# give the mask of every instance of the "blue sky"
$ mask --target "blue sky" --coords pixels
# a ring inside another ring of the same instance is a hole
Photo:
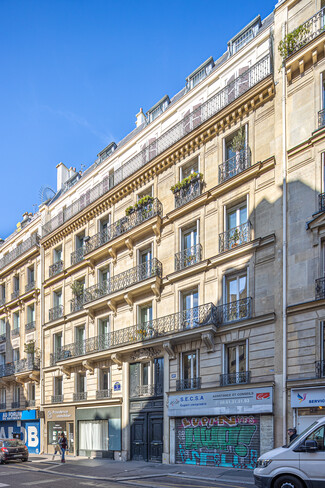
[[[217,0],[177,0],[161,2],[142,0],[0,0],[0,37],[1,67],[0,90],[0,157],[2,182],[0,197],[2,216],[0,223],[0,237],[5,238],[13,231],[25,211],[35,211],[40,203],[40,189],[45,186],[56,187],[56,166],[60,161],[79,170],[90,165],[100,150],[112,141],[117,142],[135,127],[135,116],[141,106],[145,112],[167,93],[171,97],[184,86],[186,76],[210,56],[216,59],[226,50],[227,41],[259,13],[263,19],[273,10],[276,0],[221,2]]]

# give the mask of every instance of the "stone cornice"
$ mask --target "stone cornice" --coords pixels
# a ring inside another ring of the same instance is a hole
[[[135,173],[121,182],[121,183],[90,205],[79,214],[42,239],[42,244],[46,250],[61,241],[65,236],[75,231],[84,225],[90,220],[96,217],[154,177],[173,165],[177,162],[198,149],[217,135],[238,122],[245,116],[274,97],[275,89],[273,75],[267,77],[246,93],[237,99],[189,134]]]

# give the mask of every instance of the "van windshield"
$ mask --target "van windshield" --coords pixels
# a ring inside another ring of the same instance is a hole
[[[294,439],[286,445],[282,447],[286,447],[287,448],[294,444],[295,442],[299,440],[312,428],[318,424],[318,422],[316,421],[313,423],[308,427]]]

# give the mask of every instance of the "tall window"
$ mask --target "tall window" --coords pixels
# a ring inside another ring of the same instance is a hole
[[[13,359],[14,363],[15,361],[19,361],[20,357],[20,355],[19,348],[15,348],[14,350],[13,348]]]
[[[249,312],[247,299],[248,293],[247,278],[247,274],[246,270],[238,275],[227,277],[226,280],[226,299],[225,303],[227,304],[226,311],[226,321],[239,320],[247,317]]]
[[[56,309],[56,307],[60,307],[62,304],[62,289],[60,289],[55,291],[54,290],[53,297],[53,305]]]
[[[99,220],[99,232],[101,232],[107,234],[108,228],[110,224],[110,215],[108,215]]]
[[[152,321],[152,305],[151,303],[149,304],[143,305],[138,308],[138,319],[141,325],[142,324],[146,325],[149,323],[148,322]]]
[[[62,396],[63,394],[63,380],[62,376],[56,376],[58,377],[54,377],[54,395],[57,396]]]
[[[14,276],[13,281],[13,289],[14,293],[17,292],[19,293],[20,284],[19,275],[15,275],[17,276]]]
[[[238,343],[240,344],[228,345],[226,348],[226,373],[225,382],[226,384],[247,383],[248,381],[248,365],[246,347],[246,343]]]
[[[106,285],[110,277],[109,268],[110,267],[106,266],[98,270],[98,280],[99,284],[103,284],[104,282]]]
[[[86,393],[87,390],[86,385],[86,373],[78,373],[77,376],[77,386],[76,384],[77,389],[77,393]]]
[[[0,353],[0,366],[6,365],[5,364],[5,353]]]
[[[62,246],[60,246],[55,249],[54,248],[53,255],[53,262],[56,263],[60,262],[62,259]]]
[[[107,391],[107,395],[108,397],[108,392],[110,389],[110,370],[108,369],[102,369],[100,370],[99,379],[99,390],[104,392],[106,393]]]
[[[85,327],[84,325],[75,328],[75,335],[76,347],[81,355],[82,354],[85,352]]]
[[[55,333],[53,336],[53,351],[55,355],[57,353],[61,350],[62,346],[62,332],[58,332],[60,333]]]
[[[13,393],[13,403],[17,406],[19,406],[20,402],[20,387],[18,386],[14,386]]]
[[[1,388],[0,391],[0,408],[6,408],[6,390],[5,388]]]
[[[84,231],[80,233],[75,237],[75,249],[77,250],[83,248],[84,243],[85,231]]]
[[[182,353],[181,358],[182,363],[181,366],[181,381],[179,386],[178,384],[178,389],[191,389],[200,387],[200,383],[198,369],[198,358],[197,351],[189,351],[191,352]]]
[[[6,319],[2,318],[0,320],[0,335],[6,335]]]
[[[182,292],[181,295],[181,301],[182,319],[183,319],[182,323],[184,328],[189,328],[196,327],[198,324],[199,315],[198,304],[198,289],[194,287],[194,289]]]
[[[32,382],[28,384],[28,399],[30,402],[34,402],[36,398],[35,393],[35,383]]]
[[[34,265],[27,268],[27,281],[29,285],[35,282],[35,276]]]
[[[27,306],[27,324],[31,324],[35,323],[35,305],[33,304]]]
[[[4,283],[3,282],[0,286],[0,301],[2,304],[5,303],[6,297],[6,288]]]
[[[144,279],[150,276],[151,272],[152,249],[151,246],[149,246],[139,251],[139,264],[140,264],[138,280]]]
[[[13,315],[13,330],[19,330],[20,326],[20,316],[19,312],[14,312]]]
[[[188,177],[191,173],[198,173],[199,171],[199,158],[197,157],[189,161],[180,167],[180,180],[184,180],[183,179]]]
[[[247,208],[247,201],[237,205],[226,210],[226,221],[225,223],[226,231],[223,235],[224,237],[223,241],[221,245],[221,251],[228,250],[238,245],[248,242],[250,238],[250,234],[248,225]]]
[[[149,196],[153,197],[153,186],[150,186],[137,194],[137,201],[138,201],[147,196]]]

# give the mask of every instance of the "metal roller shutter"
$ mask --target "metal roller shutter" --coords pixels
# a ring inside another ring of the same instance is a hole
[[[227,467],[234,467],[252,469],[256,468],[256,462],[260,452],[260,415],[250,415],[248,416],[218,416],[188,417],[176,419],[176,463],[183,464],[205,465]]]

